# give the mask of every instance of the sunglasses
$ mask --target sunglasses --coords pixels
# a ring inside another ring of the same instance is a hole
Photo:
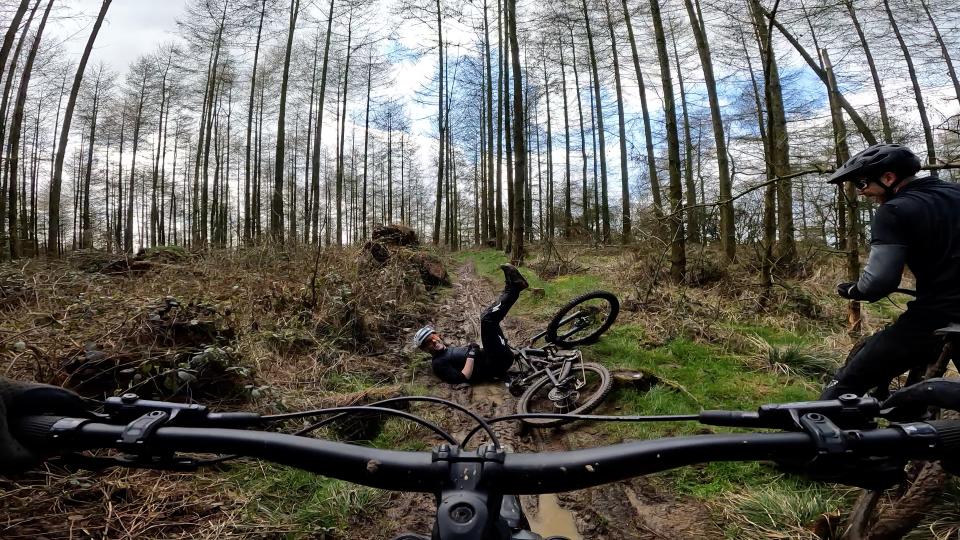
[[[851,181],[858,190],[863,190],[869,185],[870,181],[865,178],[856,178]]]

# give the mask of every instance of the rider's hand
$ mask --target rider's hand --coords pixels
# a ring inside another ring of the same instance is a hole
[[[960,411],[960,379],[933,378],[904,388],[896,392],[883,402],[882,409],[899,408],[908,408],[920,406],[933,406],[945,409]]]
[[[73,392],[55,386],[15,381],[0,377],[0,475],[5,476],[21,473],[31,469],[40,461],[40,457],[33,454],[15,439],[9,428],[11,422],[23,416],[50,413],[68,414],[81,417],[88,408],[83,399]]]
[[[475,357],[478,353],[481,347],[477,344],[472,342],[467,345],[468,350],[467,355],[473,357]]]
[[[838,295],[844,298],[852,300],[856,300],[859,296],[858,291],[856,287],[856,282],[845,282],[837,285],[837,291]]]

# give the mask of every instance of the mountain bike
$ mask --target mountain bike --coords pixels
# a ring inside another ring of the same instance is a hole
[[[251,413],[215,413],[200,405],[148,401],[131,394],[105,400],[103,413],[77,413],[77,417],[53,416],[7,417],[17,440],[41,456],[57,456],[62,463],[96,470],[112,466],[187,471],[243,456],[258,458],[378,489],[435,494],[437,504],[435,524],[430,534],[402,534],[394,540],[544,540],[530,530],[516,496],[554,493],[587,488],[692,464],[708,462],[770,460],[799,469],[817,479],[875,488],[896,481],[895,467],[909,459],[939,459],[960,453],[960,420],[934,420],[878,428],[875,419],[882,414],[877,399],[846,395],[837,400],[764,405],[755,412],[707,411],[689,415],[610,417],[580,415],[580,419],[628,421],[698,421],[702,424],[772,429],[778,432],[743,432],[644,440],[562,452],[512,453],[502,447],[491,425],[517,416],[484,419],[459,405],[434,397],[399,397],[364,406],[339,407],[268,416]],[[386,450],[306,437],[306,433],[351,414],[392,414],[417,423],[445,441],[428,452]],[[460,442],[438,426],[411,413],[391,407],[403,402],[430,402],[449,407],[473,419],[478,426]],[[325,418],[294,434],[260,430],[265,424],[315,417]],[[483,431],[487,442],[468,450],[468,440]],[[114,449],[121,455],[88,455],[83,451]],[[222,457],[201,459],[188,453],[230,454]],[[0,378],[0,392],[8,391],[9,382]],[[533,417],[558,416],[543,413],[527,415]]]
[[[886,489],[869,489],[860,494],[850,512],[842,538],[846,540],[893,540],[901,538],[916,527],[928,514],[930,509],[944,491],[949,475],[938,462],[912,461],[906,464],[903,481]],[[883,399],[899,388],[944,375],[951,360],[957,368],[957,362],[954,352],[960,339],[960,324],[951,324],[933,332],[943,338],[943,346],[937,359],[926,365],[913,368],[907,374],[902,385],[899,377],[871,391],[869,395]],[[911,412],[912,419],[938,418],[940,411],[932,409]],[[862,340],[854,346],[847,358],[848,363],[864,344],[866,340]],[[895,292],[916,296],[916,291],[898,288]]]
[[[536,413],[560,413],[580,414],[592,411],[606,398],[614,385],[609,369],[597,363],[585,362],[577,346],[593,343],[614,323],[619,312],[619,301],[614,294],[604,291],[594,291],[575,298],[559,309],[543,331],[529,338],[523,347],[512,348],[515,360],[507,386],[511,394],[518,398],[517,414]],[[568,417],[560,416],[553,418],[523,418],[525,424],[535,427],[554,427],[573,421]],[[538,347],[533,345],[542,339],[544,344]]]

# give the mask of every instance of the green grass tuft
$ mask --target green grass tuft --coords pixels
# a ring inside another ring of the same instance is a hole
[[[824,486],[813,484],[801,484],[787,479],[783,481],[755,487],[746,491],[728,494],[724,514],[729,520],[727,534],[737,538],[763,540],[776,539],[818,539],[810,527],[821,515],[834,513],[846,504],[845,497],[842,492]]]
[[[353,518],[378,511],[386,499],[386,492],[316,475],[302,470],[264,463],[242,465],[236,469],[233,479],[249,498],[246,510],[260,519],[277,524],[292,524],[298,532],[313,533],[346,529]]]

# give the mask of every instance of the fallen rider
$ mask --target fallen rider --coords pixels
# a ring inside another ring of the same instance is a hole
[[[489,306],[482,312],[480,320],[480,335],[482,347],[472,342],[465,346],[451,347],[446,344],[440,334],[431,326],[426,326],[417,331],[414,337],[415,346],[431,355],[433,372],[442,380],[451,384],[473,383],[484,382],[503,377],[514,361],[513,354],[503,333],[500,324],[519,296],[520,292],[528,287],[528,283],[515,266],[508,264],[500,265],[505,277],[504,289],[497,301]]]

